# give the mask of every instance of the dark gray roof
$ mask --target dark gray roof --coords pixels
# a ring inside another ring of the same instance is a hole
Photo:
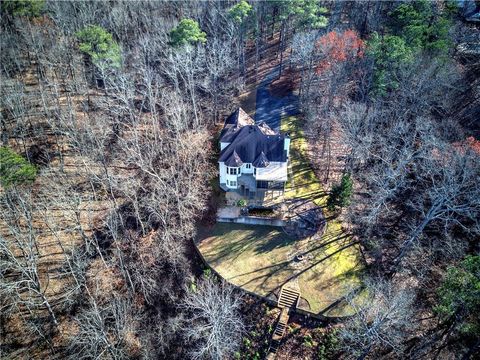
[[[229,157],[225,159],[225,165],[229,167],[239,167],[243,165],[243,163],[240,157],[236,152],[235,149],[230,155]]]
[[[255,167],[262,167],[267,166],[269,162],[287,162],[286,152],[284,149],[285,136],[278,134],[270,135],[274,132],[265,124],[259,125],[246,125],[235,131],[231,138],[231,142],[220,154],[219,162],[224,162],[228,166],[227,162],[233,164],[239,164],[237,155],[242,163],[252,163],[256,162],[258,166],[254,164]],[[232,165],[237,167],[239,165]]]
[[[252,164],[254,167],[261,168],[267,167],[269,165],[269,161],[264,152],[262,151],[258,157],[254,160]]]

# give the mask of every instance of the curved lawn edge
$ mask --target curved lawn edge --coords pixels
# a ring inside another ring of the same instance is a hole
[[[311,305],[312,309],[300,308],[298,312],[321,319],[340,319],[353,315],[352,310],[342,304],[342,299],[354,286],[361,285],[355,276],[351,278],[356,270],[351,268],[344,271],[345,262],[340,262],[342,266],[335,266],[339,256],[343,256],[345,250],[338,247],[335,243],[330,245],[330,249],[313,249],[323,261],[303,269],[294,268],[294,263],[283,258],[291,251],[293,243],[283,243],[288,239],[275,228],[263,226],[246,226],[238,224],[217,224],[211,229],[201,228],[195,240],[195,246],[206,265],[227,282],[276,306],[276,301],[268,297],[275,296],[281,286],[293,278],[297,278],[301,289],[301,295]],[[347,249],[353,249],[357,245],[344,243],[345,239],[339,239]],[[343,289],[342,284],[349,284],[348,289]],[[355,256],[355,251],[349,255]]]

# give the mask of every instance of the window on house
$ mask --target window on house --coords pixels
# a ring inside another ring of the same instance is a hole
[[[231,167],[229,168],[228,169],[228,174],[233,175],[237,175],[237,168]]]
[[[257,188],[262,189],[268,189],[269,187],[269,182],[267,181],[257,181]]]
[[[251,164],[249,163],[247,163],[245,167],[247,168],[245,169],[251,169]]]
[[[230,186],[235,187],[237,186],[237,182],[235,181],[230,181]]]
[[[254,175],[256,175],[257,170],[258,169],[254,168]]]

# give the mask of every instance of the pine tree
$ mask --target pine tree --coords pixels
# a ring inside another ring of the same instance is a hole
[[[342,178],[340,183],[333,186],[330,194],[327,201],[327,207],[330,211],[334,211],[338,208],[343,208],[349,205],[350,201],[353,191],[353,181],[351,178],[350,174],[345,174]]]
[[[36,167],[28,162],[27,160],[10,149],[6,147],[0,147],[0,183],[5,189],[13,185],[25,184],[33,182],[36,177],[37,171]]]
[[[170,43],[172,46],[177,47],[189,44],[202,43],[207,42],[206,33],[202,31],[199,25],[195,20],[191,19],[182,19],[179,23],[170,33]]]

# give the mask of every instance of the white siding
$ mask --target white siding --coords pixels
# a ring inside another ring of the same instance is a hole
[[[284,142],[284,150],[288,151],[287,152],[287,157],[289,157],[289,151],[290,143],[290,139],[289,137],[285,137]]]
[[[220,162],[219,165],[220,183],[226,183],[226,167],[224,163],[225,162]]]
[[[250,163],[249,162],[250,167],[248,170],[247,165],[247,163],[246,163],[242,165],[241,170],[242,174],[253,174],[253,169],[254,169],[252,164]]]
[[[238,185],[238,176],[240,176],[239,171],[237,171],[237,175],[234,175],[226,173],[226,181],[227,187],[234,189],[236,189]],[[230,185],[232,184],[233,181],[236,185],[234,186]]]
[[[221,142],[220,143],[220,149],[221,151],[229,145],[231,143]]]

